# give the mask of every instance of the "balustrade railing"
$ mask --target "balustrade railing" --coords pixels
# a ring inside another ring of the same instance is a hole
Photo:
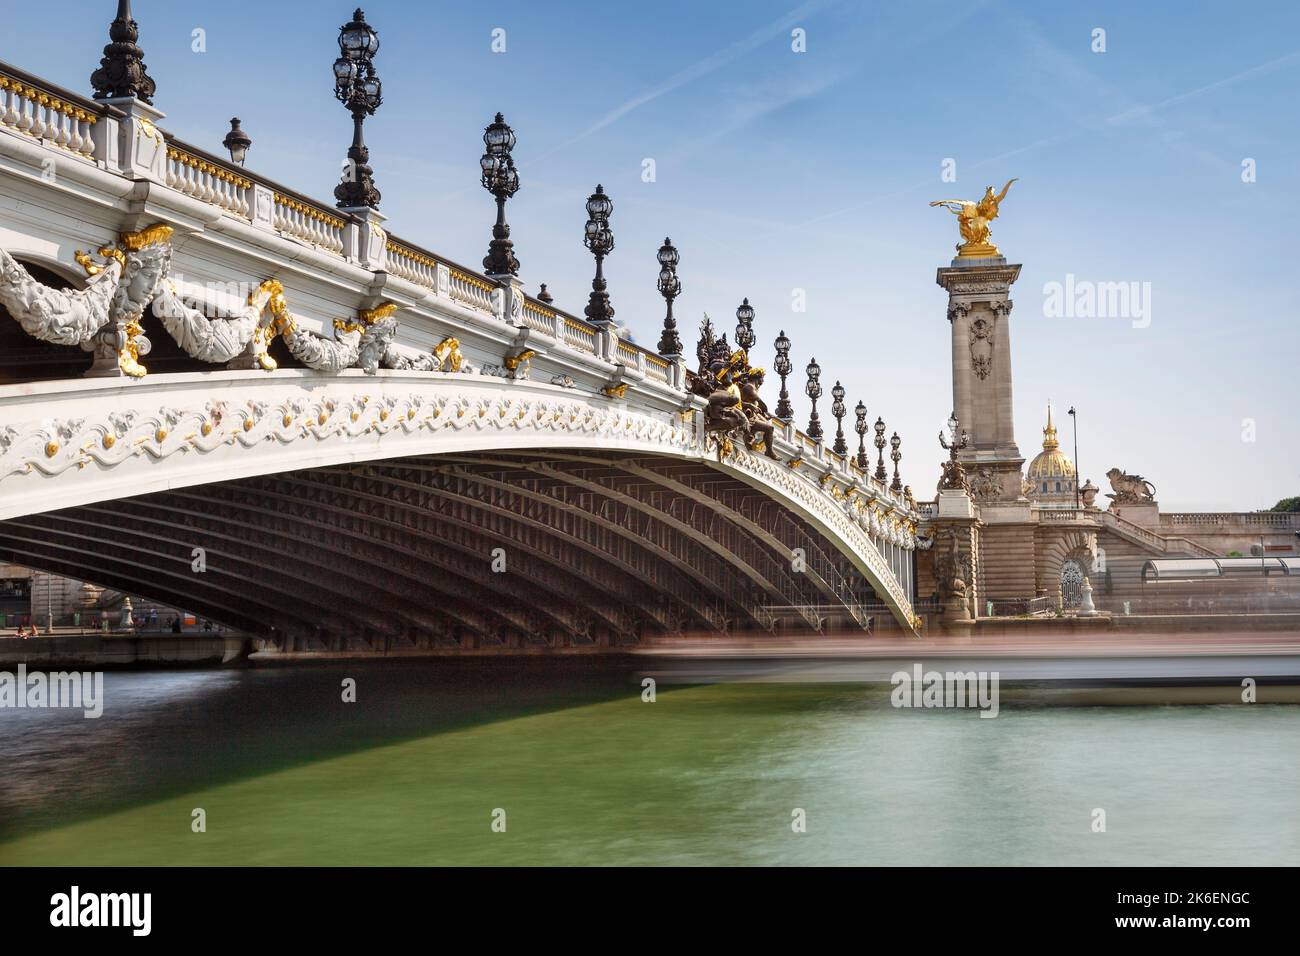
[[[273,226],[283,234],[340,255],[344,248],[344,231],[347,224],[344,220],[320,207],[277,192],[274,195],[274,209]]]
[[[492,299],[493,290],[499,288],[485,279],[473,275],[458,268],[449,268],[449,294],[451,298],[473,309],[494,315]]]
[[[14,130],[88,159],[94,159],[95,143],[93,129],[104,109],[101,104],[93,104],[6,67],[0,70],[0,126]]]
[[[594,354],[596,350],[596,328],[582,321],[569,317],[564,317],[564,334],[563,341],[569,346],[578,350]]]
[[[252,182],[173,141],[167,146],[166,179],[167,185],[199,201],[216,205],[234,215],[248,220],[252,204]]]
[[[1237,524],[1281,529],[1300,528],[1300,514],[1281,512],[1196,513],[1174,513],[1161,513],[1160,518],[1162,524],[1181,525],[1228,525]]]
[[[439,262],[436,258],[413,247],[400,240],[390,237],[386,244],[386,256],[387,270],[392,274],[428,289],[437,291],[437,274]]]
[[[523,309],[523,321],[526,326],[545,333],[558,338],[557,323],[562,320],[557,312],[534,300],[525,298]]]
[[[649,378],[665,383],[669,381],[670,362],[656,354],[646,353],[646,373]]]

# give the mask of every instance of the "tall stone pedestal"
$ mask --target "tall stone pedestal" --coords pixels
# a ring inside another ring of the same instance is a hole
[[[933,550],[934,576],[940,603],[940,626],[946,635],[969,636],[977,612],[978,520],[973,502],[964,490],[944,489],[939,492],[936,518],[930,523],[934,538]]]
[[[1014,434],[1009,315],[1013,306],[1008,292],[1022,268],[1000,257],[983,259],[959,258],[937,272],[937,283],[950,293],[947,314],[951,327],[951,351],[954,413],[971,441],[959,454],[978,501],[1014,501],[1023,497],[1022,474],[1023,462]]]

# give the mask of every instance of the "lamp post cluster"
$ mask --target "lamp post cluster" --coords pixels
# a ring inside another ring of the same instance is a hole
[[[336,97],[352,115],[353,135],[343,179],[334,190],[339,208],[349,211],[376,210],[380,200],[364,139],[364,121],[382,105],[382,85],[373,63],[380,46],[378,35],[358,7],[351,20],[340,27],[337,39],[339,54],[333,65]],[[519,267],[505,214],[506,204],[520,189],[520,177],[512,156],[517,136],[499,111],[483,132],[484,152],[480,160],[481,184],[495,199],[497,214],[483,268],[492,277],[518,276]],[[133,98],[150,104],[156,88],[145,67],[129,0],[120,0],[100,66],[91,77],[97,99]],[[595,257],[595,271],[585,317],[599,328],[609,328],[615,316],[602,266],[615,245],[610,222],[614,203],[599,184],[585,203],[584,245]],[[658,353],[669,360],[679,360],[684,352],[672,306],[683,289],[677,271],[681,255],[668,237],[655,255],[659,266],[657,288],[667,303]],[[788,425],[794,417],[787,379],[793,371],[790,340],[782,329],[775,341],[774,368],[780,378],[780,390],[773,417]],[[807,435],[819,443],[824,437],[816,402],[823,396],[820,365],[813,359],[807,364],[805,392],[811,403]],[[844,428],[846,390],[839,380],[831,390],[831,413],[837,421],[832,451],[846,458],[849,453]],[[755,311],[746,297],[736,311],[735,345],[748,356],[757,341],[753,327]],[[235,117],[222,142],[235,164],[243,166],[253,141]],[[856,404],[854,429],[859,437],[856,465],[863,470],[869,469],[867,409],[861,400]],[[873,426],[878,458],[873,478],[884,483],[889,478],[884,462],[886,424],[879,417]],[[888,442],[894,469],[891,491],[902,492],[899,470],[901,440],[895,432]],[[549,303],[553,299],[543,284],[538,298]]]
[[[793,413],[786,381],[787,377],[792,372],[792,366],[789,355],[792,343],[782,329],[775,341],[776,358],[775,356],[774,367],[780,378],[781,383],[778,401],[774,413],[776,418],[787,424],[793,419]]]
[[[821,367],[813,357],[806,368],[807,380],[805,391],[811,402],[811,410],[808,427],[808,436],[819,442],[824,437],[816,405],[818,399],[822,396],[823,392],[820,382]]]
[[[349,110],[353,119],[353,141],[347,153],[348,162],[342,180],[334,191],[341,209],[377,208],[381,197],[373,181],[373,171],[369,164],[369,152],[364,142],[363,124],[366,117],[374,114],[382,102],[382,85],[373,65],[373,59],[379,48],[379,39],[373,28],[365,22],[363,10],[357,8],[351,21],[341,26],[338,41],[340,55],[333,65],[336,98]]]
[[[485,272],[493,276],[517,275],[520,265],[513,253],[513,244],[510,239],[510,230],[505,218],[505,202],[520,189],[520,180],[511,154],[517,140],[514,131],[506,124],[502,113],[497,112],[493,123],[485,128],[483,135],[485,151],[480,161],[482,186],[496,198],[497,217],[487,255],[483,261]]]
[[[586,208],[588,218],[584,230],[584,243],[596,259],[596,269],[588,304],[583,313],[596,326],[605,327],[612,323],[615,312],[611,304],[603,271],[603,259],[614,249],[614,237],[608,223],[613,209],[612,200],[604,193],[603,186],[598,184],[595,192],[587,199]]]
[[[832,390],[832,413],[837,421],[836,437],[833,444],[833,451],[840,455],[847,455],[847,446],[843,429],[843,419],[846,413],[846,407],[844,403],[846,391],[838,380]]]
[[[860,400],[855,408],[855,430],[859,437],[859,447],[856,457],[857,466],[864,471],[869,470],[870,465],[869,457],[865,449],[865,435],[868,429],[867,418],[867,407]]]
[[[657,285],[659,291],[666,301],[666,311],[663,330],[658,345],[658,353],[666,358],[679,359],[683,352],[683,347],[673,314],[673,301],[681,293],[681,283],[676,272],[680,257],[677,249],[672,244],[670,238],[666,237],[657,254],[657,260],[660,266]]]

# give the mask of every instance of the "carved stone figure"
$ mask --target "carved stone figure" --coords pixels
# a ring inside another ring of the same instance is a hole
[[[973,370],[981,380],[986,379],[992,371],[993,339],[992,334],[993,330],[990,322],[983,318],[978,318],[970,325],[969,336],[969,345]]]
[[[140,323],[145,307],[150,307],[183,352],[201,361],[275,370],[277,364],[268,352],[271,341],[279,335],[296,358],[311,369],[329,372],[357,366],[372,375],[379,366],[426,369],[441,368],[450,360],[455,372],[462,363],[456,341],[442,353],[419,359],[407,359],[391,347],[398,329],[395,304],[387,303],[359,313],[359,320],[335,320],[333,339],[299,327],[287,304],[282,284],[272,279],[262,283],[250,296],[245,307],[227,315],[208,316],[185,302],[170,281],[172,227],[157,223],[139,232],[122,234],[120,246],[100,248],[105,264],[95,264],[89,255],[79,252],[74,256],[90,276],[85,290],[56,290],[39,283],[12,256],[0,249],[0,301],[29,335],[60,345],[77,345],[96,356],[89,375],[123,374],[141,378],[147,371],[139,360],[151,350]]]
[[[1106,474],[1114,490],[1113,494],[1106,495],[1117,504],[1136,503],[1147,501],[1153,501],[1156,489],[1152,484],[1139,475],[1130,475],[1117,468],[1111,468]]]
[[[769,410],[759,394],[766,373],[761,368],[749,369],[744,383],[741,387],[742,408],[749,422],[750,436],[750,447],[754,447],[756,439],[762,440],[766,456],[775,460],[779,460],[773,448],[774,427]]]
[[[981,467],[971,483],[971,494],[978,500],[990,500],[998,498],[1001,493],[1001,484],[993,470],[988,467]]]

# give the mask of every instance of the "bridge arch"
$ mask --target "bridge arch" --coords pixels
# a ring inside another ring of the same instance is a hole
[[[2,419],[22,422],[0,432],[0,557],[151,597],[306,647],[360,633],[387,648],[472,642],[510,645],[616,643],[629,635],[687,630],[772,629],[785,622],[819,626],[827,609],[863,626],[878,599],[906,631],[915,627],[905,578],[884,554],[886,535],[905,556],[914,530],[899,503],[831,459],[815,473],[738,448],[721,449],[703,434],[697,403],[675,408],[614,400],[551,384],[440,372],[319,373],[283,370],[152,375],[140,383],[88,380],[0,388]],[[213,554],[204,575],[189,571],[195,546]],[[505,548],[508,574],[490,570],[495,548]]]

